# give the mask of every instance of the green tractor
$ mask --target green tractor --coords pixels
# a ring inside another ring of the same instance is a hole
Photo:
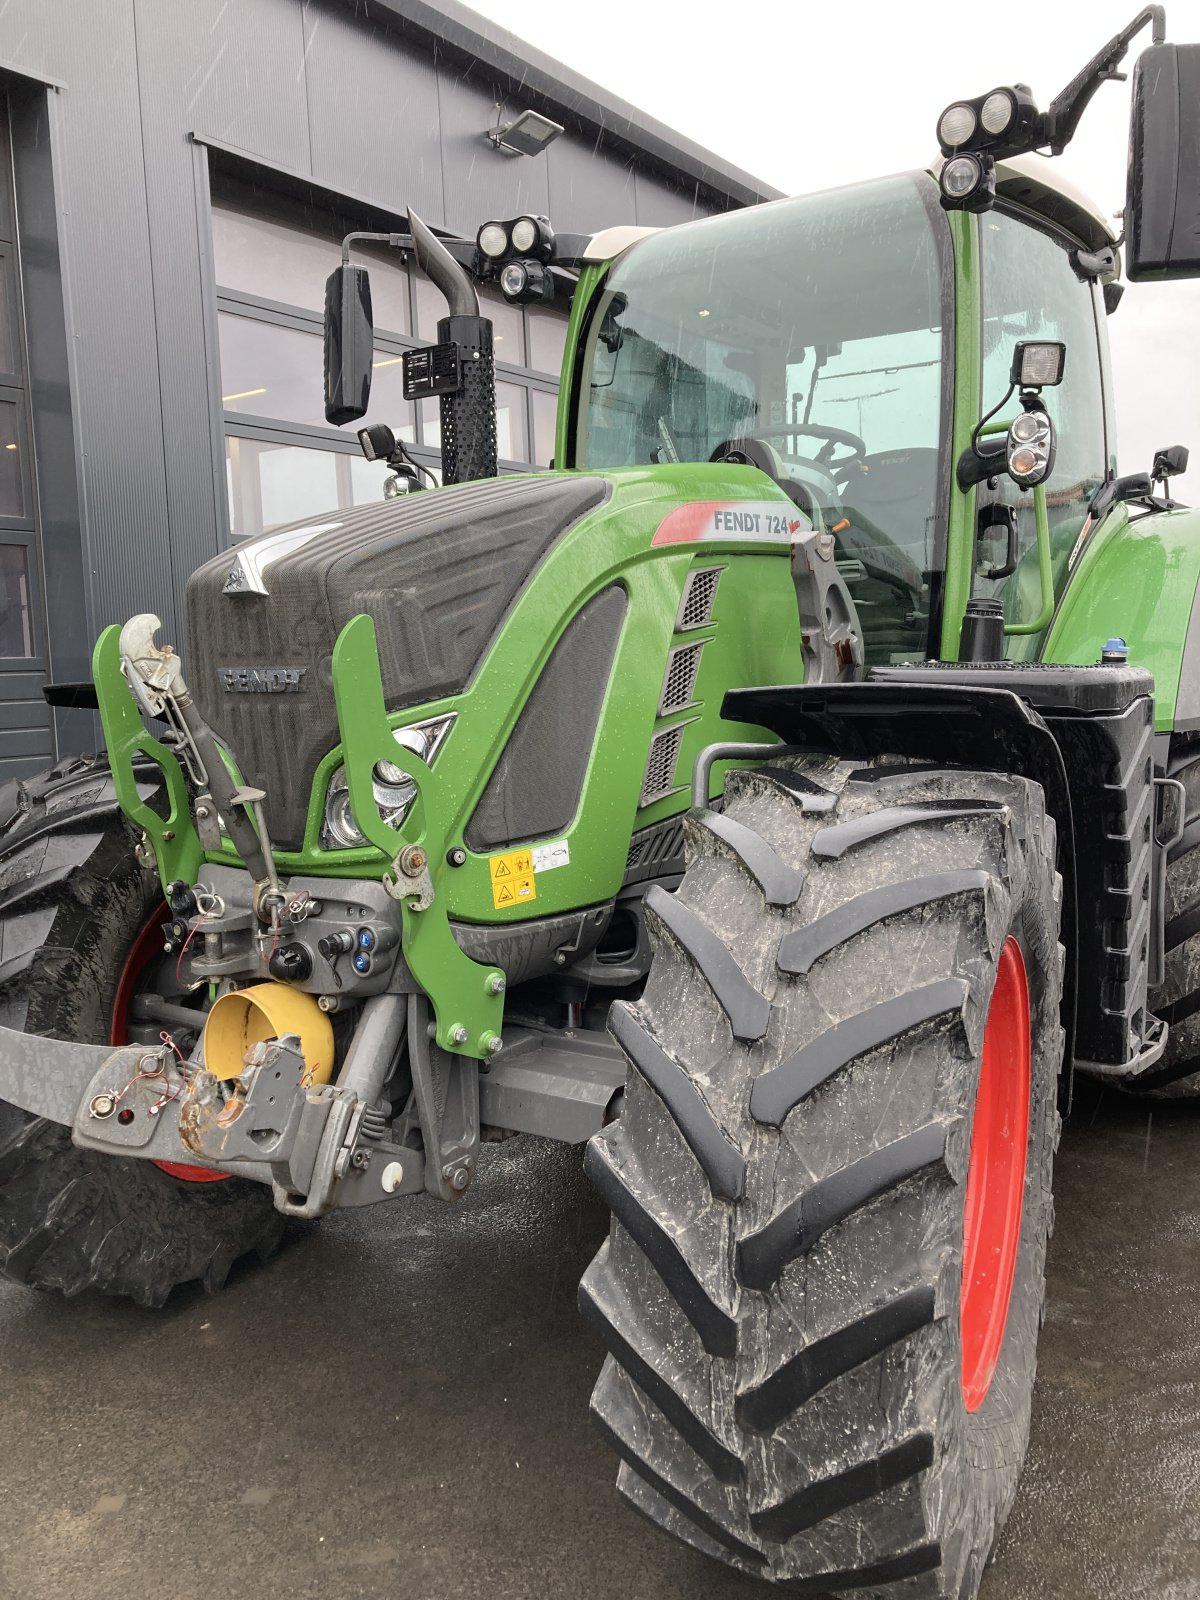
[[[970,1598],[1014,1498],[1028,1434],[1056,1145],[1077,1070],[1139,1095],[1200,1091],[1200,519],[1171,498],[1187,452],[1161,450],[1150,474],[1117,475],[1105,325],[1123,293],[1112,225],[1031,151],[1059,152],[1142,26],[1154,33],[1135,70],[1125,247],[1131,280],[1200,275],[1200,46],[1168,46],[1154,5],[1105,47],[1044,113],[1021,85],[947,108],[934,169],[658,230],[557,238],[545,217],[487,223],[473,243],[439,241],[416,217],[391,243],[409,251],[447,297],[437,345],[407,357],[407,393],[439,397],[446,484],[428,490],[387,428],[363,429],[364,451],[394,468],[389,498],[254,537],[192,575],[183,655],[156,641],[157,617],[106,628],[94,650],[94,693],[108,750],[0,791],[0,1267],[17,1282],[70,1294],[92,1287],[154,1306],[192,1279],[217,1289],[240,1257],[272,1251],[287,1220],[424,1193],[467,1204],[483,1142],[526,1133],[578,1144],[613,1224],[579,1291],[583,1315],[608,1348],[591,1409],[620,1460],[618,1489],[649,1520],[729,1565],[811,1591]],[[552,472],[497,478],[491,333],[474,282],[488,277],[516,302],[547,297],[577,273]],[[371,364],[370,284],[348,256],[327,289],[326,414],[338,424],[366,414]]]

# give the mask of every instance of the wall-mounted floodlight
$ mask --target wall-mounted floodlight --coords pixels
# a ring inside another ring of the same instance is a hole
[[[563,126],[532,110],[526,110],[508,124],[489,130],[487,136],[495,148],[514,154],[530,156],[538,155],[564,131]]]

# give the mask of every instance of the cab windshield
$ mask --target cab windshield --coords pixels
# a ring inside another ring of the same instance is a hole
[[[951,255],[949,232],[931,181],[921,173],[800,199],[777,202],[676,228],[639,242],[613,265],[589,320],[578,382],[576,466],[591,467],[709,461],[732,442],[756,440],[773,447],[772,472],[800,506],[816,508],[837,538],[838,561],[858,606],[870,662],[921,658],[928,644],[931,574],[943,564],[945,495],[940,492],[943,435],[947,425]]]

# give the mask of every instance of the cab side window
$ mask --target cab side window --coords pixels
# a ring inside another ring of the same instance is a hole
[[[1057,454],[1046,492],[1056,594],[1066,579],[1069,557],[1086,518],[1088,501],[1104,479],[1107,458],[1103,391],[1097,323],[1099,289],[1079,279],[1068,260],[1071,242],[998,209],[981,217],[983,331],[982,411],[990,410],[1007,390],[1014,343],[1020,340],[1040,339],[1064,341],[1067,350],[1063,384],[1042,394],[1057,431]],[[994,493],[982,484],[977,492],[977,507],[997,501],[1018,507],[1019,563],[1011,577],[989,581],[977,570],[974,593],[1002,599],[1007,621],[1029,620],[1039,608],[1032,492],[1022,490],[1003,474]],[[1003,562],[994,545],[977,549],[980,569]],[[1006,421],[1017,413],[1016,395],[998,417]]]

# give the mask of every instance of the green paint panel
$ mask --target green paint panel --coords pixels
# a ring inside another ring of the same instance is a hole
[[[394,865],[383,879],[402,907],[404,956],[412,973],[435,1005],[437,1043],[444,1049],[486,1060],[490,1041],[500,1037],[503,1013],[501,971],[472,962],[459,948],[450,929],[445,884],[454,871],[446,862],[449,837],[455,822],[453,803],[441,791],[441,777],[413,752],[397,747],[386,712],[373,620],[362,614],[343,627],[333,652],[333,680],[353,813],[361,829]],[[373,802],[372,770],[379,759],[396,764],[410,776],[419,793],[402,833],[384,821]],[[410,853],[421,852],[419,870],[406,877],[401,864],[406,847]],[[422,907],[420,902],[431,881],[433,899]]]
[[[484,1057],[488,1035],[499,1033],[502,1001],[489,992],[494,969],[472,962],[458,949],[449,922],[508,925],[608,902],[623,884],[631,834],[687,810],[691,770],[700,748],[719,739],[774,741],[765,729],[720,719],[721,700],[729,687],[796,681],[802,676],[799,624],[787,538],[714,538],[655,544],[654,538],[669,514],[690,503],[769,502],[785,524],[798,516],[792,502],[753,468],[704,465],[633,468],[609,474],[611,497],[569,530],[543,561],[513,607],[463,693],[396,712],[385,711],[372,623],[361,616],[344,627],[334,654],[334,683],[342,740],[318,768],[302,851],[275,854],[280,873],[383,878],[404,846],[418,843],[427,853],[435,899],[426,911],[403,899],[405,957],[434,1004],[442,1048]],[[569,622],[592,597],[615,583],[626,589],[627,607],[574,817],[549,839],[565,842],[568,863],[533,875],[534,897],[497,906],[490,864],[496,854],[549,841],[534,836],[482,855],[466,849],[464,832],[525,704]],[[350,851],[321,849],[320,834],[328,778],[345,762],[353,811],[371,847]],[[370,772],[379,758],[403,767],[417,785],[418,799],[399,829],[384,823],[373,802]],[[650,744],[655,734],[680,726],[673,791],[648,806],[639,806]],[[391,729],[451,711],[457,718],[431,767],[393,741]],[[701,628],[676,633],[682,593],[692,569],[721,568],[710,620]],[[690,702],[660,716],[664,676],[671,649],[700,644],[700,660]],[[466,862],[452,869],[447,853],[462,848]],[[714,771],[713,792],[720,792],[725,767]],[[453,1043],[457,1027],[468,1030],[465,1044]],[[217,860],[237,861],[228,848]]]
[[[1153,672],[1156,688],[1156,729],[1168,732],[1174,725],[1183,652],[1200,574],[1200,510],[1183,510],[1139,517],[1130,522],[1126,508],[1118,505],[1084,546],[1058,608],[1042,658],[1050,662],[1084,664],[1097,661],[1106,638],[1120,635],[1129,645],[1131,663]]]
[[[102,631],[94,647],[92,667],[105,742],[118,801],[129,820],[145,832],[154,852],[162,885],[178,879],[194,882],[204,857],[192,822],[186,781],[176,756],[148,732],[121,669],[119,643],[121,628],[114,624]],[[165,776],[169,807],[165,820],[139,797],[132,761],[140,753],[157,762]]]
[[[954,283],[955,314],[954,329],[955,370],[949,463],[950,497],[947,521],[947,541],[940,660],[958,660],[962,619],[971,594],[975,537],[975,485],[965,491],[959,488],[953,466],[968,447],[980,414],[982,366],[979,344],[981,320],[981,299],[978,220],[966,212],[951,212],[949,218],[955,260]]]

